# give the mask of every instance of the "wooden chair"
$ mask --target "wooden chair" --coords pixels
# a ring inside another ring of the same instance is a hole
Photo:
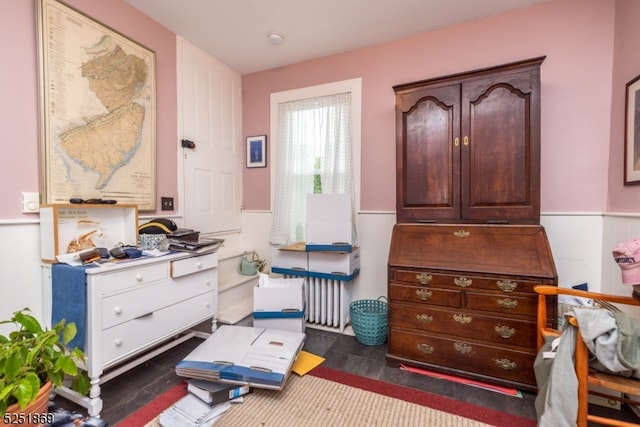
[[[576,423],[577,427],[586,427],[588,421],[611,426],[636,427],[640,424],[633,423],[591,414],[588,413],[588,406],[589,384],[611,390],[612,394],[635,395],[640,395],[640,380],[603,373],[589,368],[589,350],[578,332],[575,353],[575,369],[578,382],[578,411]],[[548,336],[559,336],[562,332],[550,326],[556,323],[547,318],[547,297],[556,297],[560,295],[567,295],[591,299],[604,308],[619,310],[614,304],[620,304],[630,306],[640,306],[640,300],[631,297],[603,294],[553,286],[540,285],[533,288],[538,294],[537,324],[538,328],[537,346],[539,351]],[[567,321],[579,328],[576,318],[570,317]],[[618,400],[632,404],[635,402],[623,397]]]

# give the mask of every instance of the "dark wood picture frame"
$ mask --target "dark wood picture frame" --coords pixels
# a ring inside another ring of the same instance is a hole
[[[624,185],[631,185],[640,184],[640,75],[626,84],[625,107],[625,136],[624,159]]]

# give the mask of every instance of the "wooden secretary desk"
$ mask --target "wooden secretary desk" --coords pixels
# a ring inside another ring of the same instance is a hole
[[[393,229],[388,262],[389,325],[387,362],[408,364],[507,386],[536,390],[533,364],[536,354],[536,297],[532,287],[539,284],[557,285],[557,274],[545,230],[540,224],[540,75],[541,57],[486,69],[396,86],[397,222]],[[549,308],[550,323],[554,321],[557,311],[552,301]]]

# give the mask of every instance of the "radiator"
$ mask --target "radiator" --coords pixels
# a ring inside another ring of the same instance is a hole
[[[343,332],[349,320],[349,305],[351,301],[351,282],[342,281],[315,277],[305,277],[305,305],[307,325],[312,326],[314,324],[338,329]],[[300,276],[285,275],[286,278],[298,277]]]

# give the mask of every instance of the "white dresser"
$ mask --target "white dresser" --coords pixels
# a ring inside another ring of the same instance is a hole
[[[81,324],[78,313],[84,311],[86,323],[78,329],[85,332],[80,347],[84,349],[87,360],[86,369],[91,380],[91,389],[88,398],[76,395],[68,389],[60,389],[58,393],[86,407],[92,416],[99,416],[102,409],[102,400],[100,396],[100,384],[114,377],[197,334],[189,329],[207,319],[212,318],[212,331],[216,330],[218,276],[217,272],[218,254],[212,253],[195,256],[185,253],[175,253],[160,257],[135,260],[87,269],[76,267],[45,265],[43,271],[45,282],[49,285],[45,291],[45,307],[51,308],[54,316],[63,317],[67,308],[71,320],[75,314]],[[59,278],[65,274],[73,275],[86,283],[86,299],[77,304],[85,295],[74,297],[72,292],[82,293],[82,284],[77,284],[75,290],[70,291],[68,280]],[[51,313],[45,313],[48,321]],[[67,269],[59,273],[59,268]]]

